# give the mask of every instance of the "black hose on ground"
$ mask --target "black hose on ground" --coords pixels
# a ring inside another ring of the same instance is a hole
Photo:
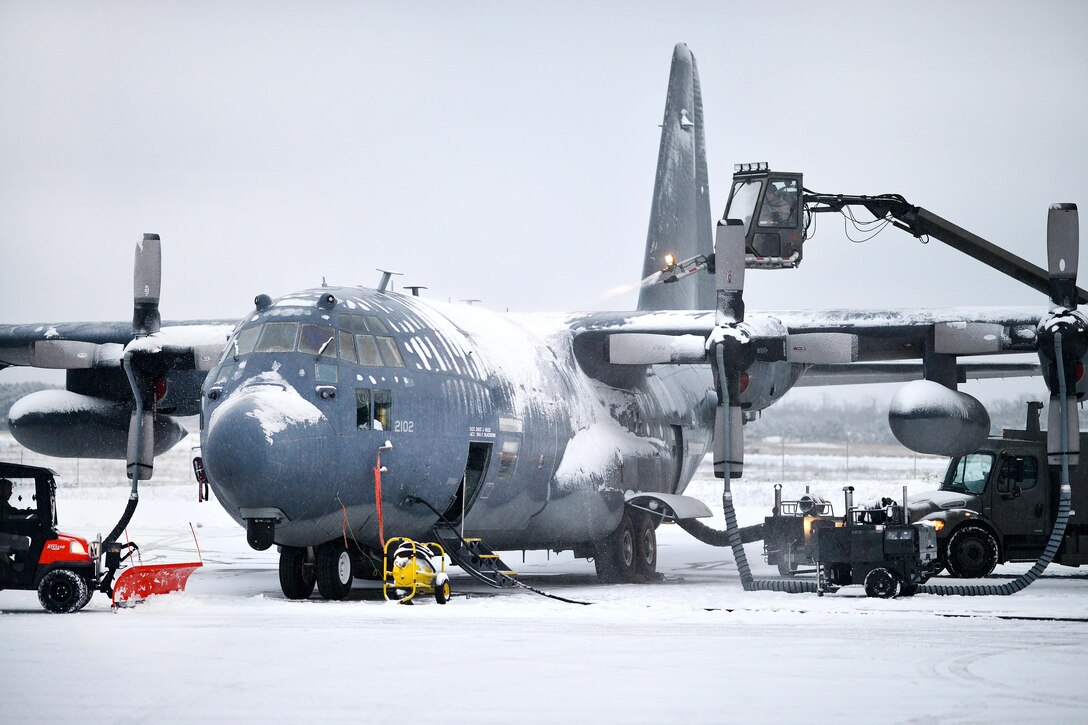
[[[816,582],[792,580],[759,580],[754,578],[751,572],[743,546],[740,527],[738,526],[728,478],[726,477],[723,494],[723,507],[725,515],[726,527],[725,532],[737,566],[742,585],[745,591],[775,591],[791,593],[818,593],[819,589]]]
[[[1062,483],[1057,517],[1046,547],[1034,566],[1026,573],[1008,582],[998,585],[922,585],[918,587],[918,593],[945,595],[980,596],[989,595],[1011,595],[1024,589],[1036,580],[1053,560],[1061,544],[1069,517],[1071,505],[1071,487],[1066,483]]]
[[[696,519],[685,519],[675,521],[681,528],[698,540],[709,545],[717,547],[726,547],[730,545],[728,532],[711,528]],[[763,524],[757,524],[740,528],[741,542],[746,544],[763,540]]]

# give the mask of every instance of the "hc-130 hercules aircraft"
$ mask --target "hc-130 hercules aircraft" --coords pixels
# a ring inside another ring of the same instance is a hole
[[[127,459],[134,490],[114,539],[137,505],[136,483],[151,476],[154,459],[186,434],[173,417],[200,414],[200,472],[256,549],[280,546],[280,581],[288,598],[308,598],[316,583],[323,598],[342,599],[389,534],[417,538],[440,535],[480,568],[493,549],[555,549],[593,558],[602,581],[634,581],[655,573],[655,527],[664,516],[680,519],[708,515],[705,505],[682,495],[700,463],[713,448],[717,475],[736,477],[742,472],[744,416],[773,405],[795,385],[927,380],[897,417],[919,448],[940,453],[988,431],[985,409],[954,388],[963,378],[1039,374],[1034,363],[957,364],[957,355],[1037,352],[1053,368],[1049,330],[1070,330],[1061,360],[1073,376],[1084,354],[1084,317],[1075,311],[1076,227],[1060,209],[1053,237],[1065,268],[1043,278],[1058,309],[857,310],[743,315],[744,267],[797,266],[803,209],[760,192],[799,191],[761,167],[741,170],[716,234],[711,219],[699,82],[694,57],[678,44],[672,62],[638,309],[626,312],[514,316],[392,292],[385,278],[377,289],[323,286],[272,299],[263,293],[240,321],[159,322],[159,237],[149,234],[137,248],[134,323],[68,323],[0,326],[0,364],[67,369],[67,390],[28,394],[10,410],[11,430],[23,446],[47,455]],[[767,240],[797,247],[792,255],[766,256]],[[1079,377],[1070,397],[1081,398],[1088,384]],[[943,432],[939,441],[925,440],[934,422]]]

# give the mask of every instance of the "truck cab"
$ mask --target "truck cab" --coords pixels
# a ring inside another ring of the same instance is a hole
[[[910,521],[932,521],[937,529],[940,562],[952,575],[967,578],[987,576],[997,564],[1012,561],[1034,561],[1040,556],[1050,535],[1057,513],[1060,482],[1060,468],[1047,466],[1046,433],[1040,430],[1030,411],[1026,430],[1004,430],[1001,437],[991,437],[976,451],[951,459],[938,491],[913,495],[909,502]],[[1077,515],[1082,509],[1088,513],[1088,466],[1075,466],[1070,469],[1073,513],[1054,563],[1071,566],[1088,563],[1088,521],[1085,514]],[[1088,435],[1082,434],[1081,445],[1088,443]]]

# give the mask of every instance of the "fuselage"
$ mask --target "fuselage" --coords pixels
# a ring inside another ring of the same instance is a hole
[[[371,548],[379,544],[375,470],[381,450],[380,481],[384,536],[424,536],[439,517],[463,522],[466,535],[480,536],[500,548],[566,548],[597,540],[615,529],[623,513],[625,490],[682,493],[708,449],[713,427],[713,382],[708,366],[656,367],[619,388],[590,378],[575,359],[573,341],[576,316],[513,316],[392,293],[356,288],[320,288],[291,295],[257,308],[239,324],[217,368],[206,377],[200,442],[211,485],[221,503],[240,524],[254,518],[276,518],[275,543],[307,547],[345,536]]]

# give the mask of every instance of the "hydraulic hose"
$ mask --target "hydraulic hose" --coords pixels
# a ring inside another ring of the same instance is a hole
[[[682,523],[683,528],[690,533],[694,529],[707,538],[695,537],[708,543],[707,539],[721,540],[722,534],[732,551],[744,591],[777,591],[790,593],[819,592],[818,584],[814,582],[791,580],[756,580],[752,575],[743,546],[745,542],[737,522],[730,485],[730,468],[729,457],[725,455],[723,487],[723,506],[726,527],[723,533],[700,524],[689,527],[691,523]],[[729,387],[726,383],[726,375],[723,346],[718,345],[714,353],[721,398],[720,405],[728,409],[729,403]],[[730,433],[727,428],[722,434],[728,443]]]
[[[131,474],[131,487],[129,500],[123,513],[117,524],[103,542],[104,545],[114,543],[125,529],[130,521],[138,504],[139,498],[138,494],[139,464],[142,455],[143,429],[144,418],[143,411],[143,393],[132,369],[131,353],[126,353],[123,364],[135,401],[135,426],[134,463]]]
[[[1071,505],[1071,489],[1069,478],[1068,452],[1069,447],[1067,417],[1069,413],[1067,406],[1065,373],[1062,355],[1061,332],[1054,334],[1055,357],[1058,362],[1056,366],[1059,389],[1059,408],[1060,412],[1062,455],[1060,497],[1058,511],[1052,531],[1045,549],[1030,570],[1009,582],[999,585],[920,585],[917,592],[938,595],[952,595],[973,596],[996,595],[1007,596],[1021,591],[1036,580],[1053,560],[1062,542],[1068,521]]]

